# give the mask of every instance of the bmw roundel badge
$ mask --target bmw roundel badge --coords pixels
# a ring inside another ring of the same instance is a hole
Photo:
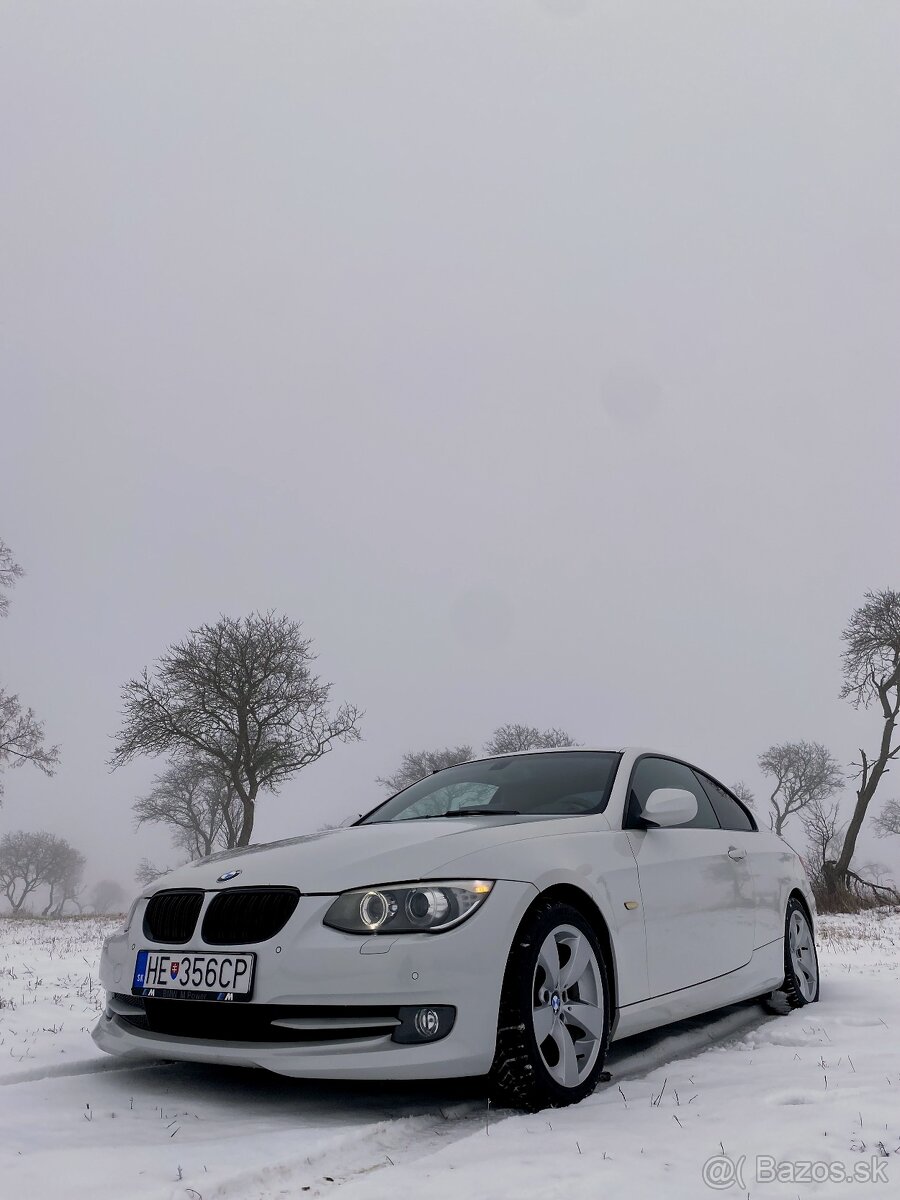
[[[237,877],[242,873],[240,869],[234,869],[225,872],[218,877],[217,882],[227,882]]]

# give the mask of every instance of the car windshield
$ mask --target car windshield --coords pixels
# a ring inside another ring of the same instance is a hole
[[[361,824],[470,815],[573,815],[598,812],[605,808],[619,758],[617,752],[577,751],[523,754],[486,759],[444,769],[410,786],[361,819]]]

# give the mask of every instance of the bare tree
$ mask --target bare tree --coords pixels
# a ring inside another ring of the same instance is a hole
[[[14,559],[11,550],[0,537],[0,589],[9,589],[14,586],[17,579],[22,577],[24,573],[22,568]],[[6,616],[9,608],[9,598],[0,590],[0,617]]]
[[[150,861],[148,858],[144,857],[141,860],[135,872],[135,880],[142,889],[150,886],[155,883],[158,879],[170,872],[171,868],[167,867],[160,867]]]
[[[470,760],[473,756],[473,748],[469,745],[460,745],[455,747],[447,747],[440,750],[411,752],[404,755],[399,766],[390,776],[378,778],[376,782],[394,794],[435,772]]]
[[[48,870],[53,860],[56,839],[49,833],[18,831],[5,834],[0,843],[0,886],[14,913],[18,913],[28,898],[46,882]]]
[[[818,889],[824,879],[827,869],[827,864],[833,859],[834,849],[842,834],[839,801],[815,798],[803,811],[800,819],[807,837],[809,851],[804,860],[814,891]]]
[[[376,782],[394,794],[433,773],[472,759],[474,754],[472,745],[466,744],[436,750],[411,752],[404,755],[399,768],[387,777],[378,778]],[[574,746],[575,742],[565,731],[558,729],[541,730],[520,724],[509,724],[500,727],[494,731],[484,748],[485,754],[501,754],[525,751],[531,749]]]
[[[771,746],[758,759],[760,770],[775,783],[768,800],[771,808],[770,826],[776,834],[781,835],[785,824],[792,816],[802,812],[812,803],[826,800],[842,787],[844,778],[837,761],[823,745],[817,742],[798,741],[781,743]]]
[[[97,883],[92,890],[89,902],[89,906],[98,914],[109,914],[123,911],[127,899],[125,891],[119,883],[113,880],[106,879]]]
[[[7,767],[15,768],[30,763],[48,776],[53,776],[59,761],[59,746],[46,747],[44,740],[44,726],[31,708],[23,708],[17,695],[7,693],[0,687],[0,797],[3,793],[2,770]]]
[[[259,791],[275,791],[297,771],[322,757],[338,741],[358,740],[360,711],[345,703],[332,712],[329,706],[331,686],[311,673],[315,658],[310,640],[300,636],[300,624],[272,613],[257,614],[241,619],[222,617],[214,624],[199,627],[160,657],[152,673],[148,669],[125,685],[123,722],[111,763],[114,768],[142,754],[196,755],[217,765],[230,780],[241,803],[242,817],[236,845],[249,844]]]
[[[738,781],[732,785],[732,791],[736,797],[752,810],[755,806],[755,798],[754,794],[748,785],[742,781]]]
[[[873,860],[869,860],[860,866],[860,874],[863,878],[863,887],[857,889],[859,895],[873,905],[881,905],[886,901],[895,905],[900,905],[900,895],[892,869],[886,864]]]
[[[3,793],[2,771],[7,767],[20,767],[30,762],[48,776],[53,774],[59,761],[59,747],[45,747],[43,723],[37,719],[33,709],[23,707],[17,695],[8,693],[0,686],[0,797]],[[4,541],[0,538],[0,617],[6,617],[9,607],[9,600],[3,590],[12,587],[24,573]]]
[[[64,839],[55,837],[44,873],[44,882],[49,888],[48,900],[42,915],[60,916],[69,901],[81,909],[80,898],[85,862],[85,857]]]
[[[829,868],[832,890],[866,884],[851,868],[859,834],[870,804],[883,777],[900,751],[900,744],[894,744],[900,701],[900,592],[888,590],[866,592],[862,606],[855,611],[842,635],[844,640],[842,697],[850,700],[856,708],[878,705],[881,733],[876,751],[872,755],[861,748],[855,806],[837,859]],[[878,892],[880,885],[872,883],[871,887]]]
[[[833,886],[834,859],[846,831],[846,826],[842,821],[839,801],[824,801],[816,800],[802,811],[801,820],[807,836],[807,851],[802,857],[819,911],[842,911],[851,912],[885,902],[900,903],[900,894],[884,867],[876,863],[866,863],[856,872],[851,872],[845,886],[836,891]]]
[[[900,835],[900,800],[893,799],[886,802],[881,811],[873,820],[873,828],[877,836],[882,837]]]
[[[5,835],[0,843],[0,885],[14,912],[19,912],[27,899],[43,886],[49,887],[48,901],[41,915],[60,915],[66,903],[73,900],[77,905],[85,862],[84,857],[63,838],[44,832],[19,831]]]
[[[149,794],[137,800],[133,806],[137,826],[147,823],[158,823],[168,826],[172,833],[173,845],[193,859],[203,858],[220,849],[230,849],[236,846],[242,823],[242,804],[232,780],[224,775],[220,764],[193,755],[172,764],[155,778]]]
[[[528,751],[528,750],[572,747],[577,745],[573,738],[561,728],[552,728],[544,730],[521,724],[506,724],[497,728],[485,744],[484,749],[487,754],[494,755]]]

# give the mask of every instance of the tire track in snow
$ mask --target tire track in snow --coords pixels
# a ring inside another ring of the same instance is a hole
[[[471,1108],[476,1111],[445,1119],[439,1113],[410,1117],[400,1117],[382,1122],[364,1132],[348,1131],[346,1137],[317,1153],[280,1161],[217,1180],[203,1192],[204,1200],[283,1200],[284,1195],[302,1192],[304,1196],[317,1197],[326,1195],[341,1186],[367,1174],[402,1163],[406,1164],[471,1135],[476,1125],[484,1120],[482,1108],[473,1101]],[[168,1188],[161,1200],[170,1200],[172,1191]],[[189,1187],[183,1194],[186,1200],[193,1195]]]
[[[663,1066],[697,1054],[708,1048],[726,1045],[748,1032],[778,1018],[757,1002],[745,1002],[704,1017],[691,1018],[678,1024],[635,1036],[613,1044],[607,1058],[606,1068],[612,1072],[613,1078],[609,1083],[601,1085],[598,1092],[625,1080],[640,1078]]]
[[[9,1086],[17,1084],[36,1082],[56,1077],[69,1077],[135,1070],[144,1070],[161,1067],[166,1064],[161,1060],[136,1061],[104,1057],[77,1061],[10,1073],[0,1078],[0,1086]]]
[[[337,1144],[326,1147],[321,1153],[281,1161],[217,1181],[204,1195],[204,1200],[275,1200],[303,1189],[304,1196],[320,1198],[371,1173],[415,1161],[467,1137],[471,1137],[501,1121],[526,1119],[511,1110],[491,1110],[483,1093],[473,1099],[437,1107],[428,1112],[381,1122],[361,1136],[351,1133]],[[597,1088],[598,1093],[628,1080],[640,1079],[663,1066],[731,1042],[775,1018],[757,1002],[732,1006],[712,1018],[693,1018],[664,1029],[638,1035],[611,1046],[606,1065],[613,1079]],[[191,1192],[185,1188],[183,1200],[190,1200]]]

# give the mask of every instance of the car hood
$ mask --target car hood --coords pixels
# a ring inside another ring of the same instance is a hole
[[[438,877],[444,864],[453,863],[455,874],[459,859],[492,846],[561,832],[561,826],[572,832],[572,819],[499,817],[411,820],[331,829],[240,850],[226,851],[181,867],[157,881],[155,888],[191,888],[218,889],[235,886],[293,885],[303,892],[332,894],[357,887]],[[239,871],[231,880],[221,881],[221,875]]]

